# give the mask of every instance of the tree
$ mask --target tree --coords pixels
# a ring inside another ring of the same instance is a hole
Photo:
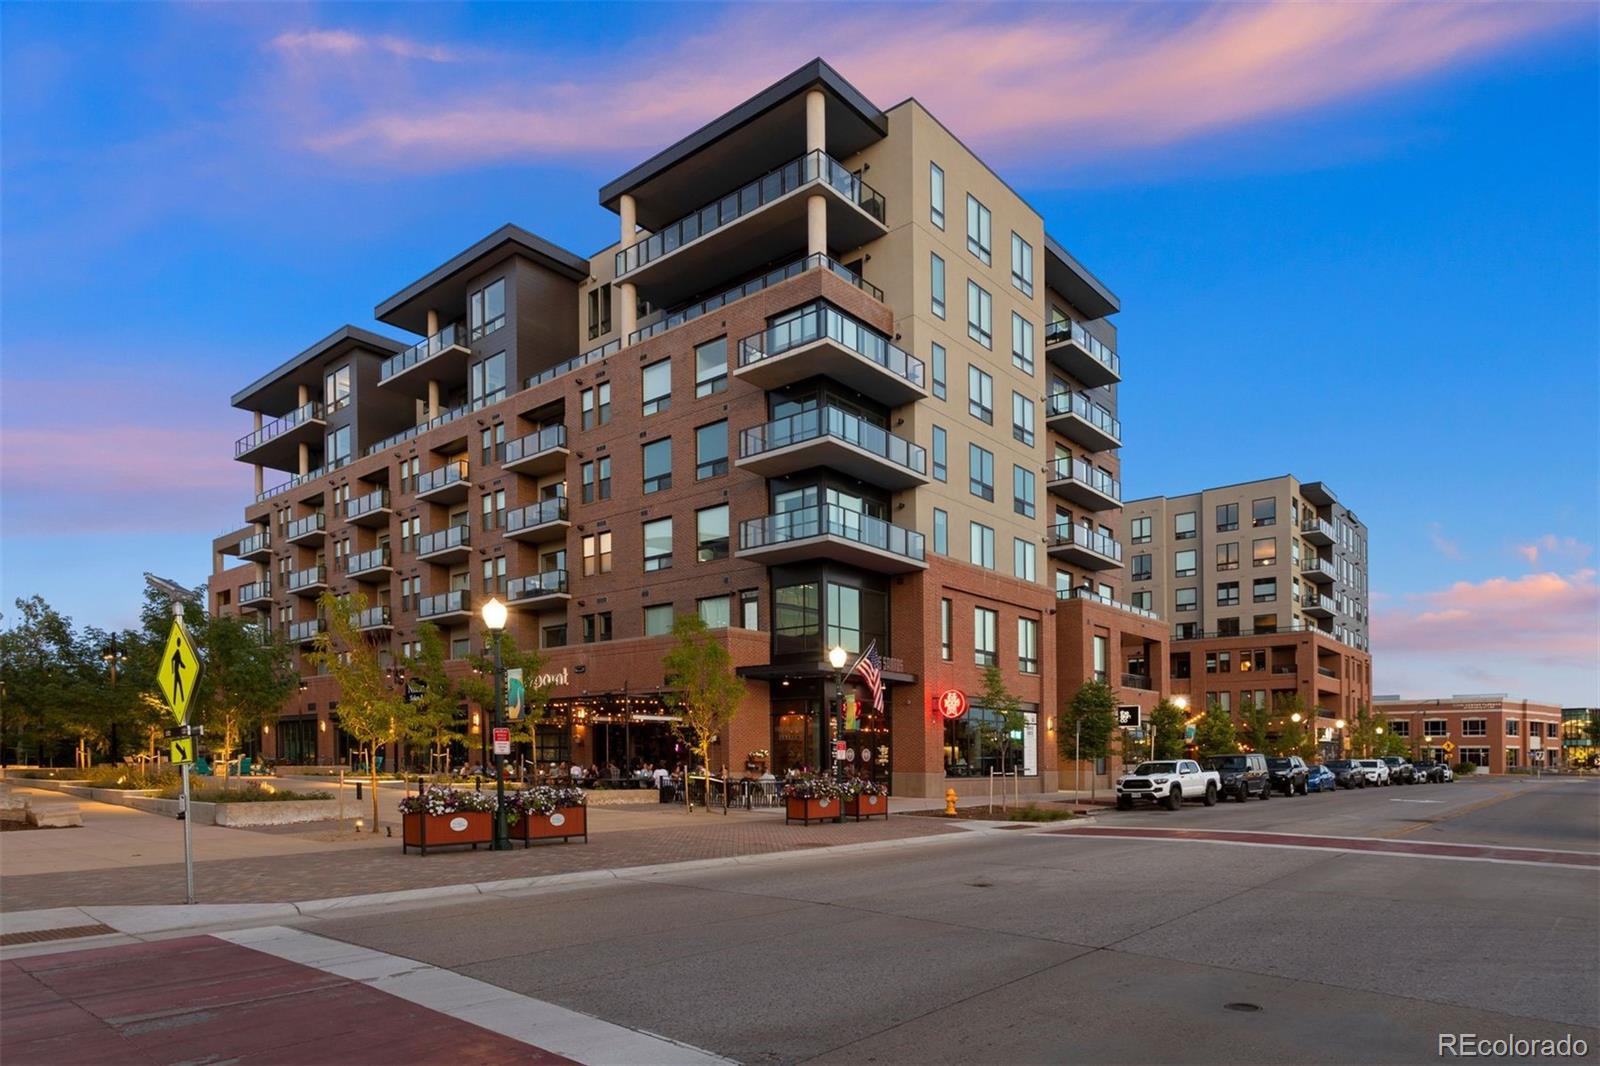
[[[1063,759],[1102,759],[1109,757],[1111,740],[1116,730],[1116,696],[1106,683],[1091,679],[1082,684],[1067,707],[1058,717],[1057,740],[1059,753]],[[1094,794],[1095,780],[1091,773],[1091,796]]]
[[[508,722],[513,743],[535,745],[535,726],[545,715],[549,686],[536,686],[531,682],[545,670],[545,658],[535,649],[521,650],[513,633],[506,629],[500,634],[502,667],[507,672],[521,669],[524,685],[523,714],[517,722]],[[475,671],[465,676],[458,684],[458,698],[476,704],[486,716],[492,715],[495,704],[493,634],[485,630],[483,637],[484,652],[468,657]]]
[[[201,616],[185,624],[202,655],[202,668],[190,706],[189,722],[202,724],[226,774],[227,763],[246,737],[256,737],[270,716],[275,715],[299,685],[299,679],[289,647],[275,635],[267,635],[258,627],[232,615]]]
[[[407,660],[410,678],[418,694],[411,704],[406,739],[409,743],[425,747],[436,757],[444,755],[448,770],[448,752],[452,743],[467,738],[460,726],[461,693],[446,671],[444,638],[435,623],[424,621],[417,628],[419,654]]]
[[[1013,734],[1021,732],[1027,723],[1021,709],[1021,699],[1007,688],[1001,669],[993,661],[985,667],[981,700],[984,708],[993,715],[991,728],[996,734],[995,738],[1001,751],[1001,773],[1007,772]]]
[[[1152,757],[1158,759],[1173,759],[1182,757],[1185,749],[1186,718],[1183,710],[1167,698],[1163,698],[1152,710],[1150,716],[1150,727],[1153,733]]]
[[[1238,740],[1247,750],[1264,753],[1269,750],[1271,717],[1269,709],[1265,706],[1257,706],[1252,698],[1246,697],[1241,701]]]
[[[1302,699],[1298,692],[1278,694],[1275,700],[1277,734],[1270,747],[1274,754],[1286,756],[1298,755],[1309,762],[1314,760],[1316,746],[1314,716],[1307,713]]]
[[[395,685],[377,649],[358,626],[357,617],[367,608],[364,595],[338,596],[326,591],[319,599],[319,610],[326,619],[326,628],[314,638],[314,650],[307,658],[333,678],[340,691],[340,724],[364,749],[370,776],[374,831],[379,823],[377,747],[414,728],[410,720],[411,707]]]
[[[1349,737],[1352,752],[1358,757],[1372,757],[1377,746],[1379,735],[1377,731],[1380,726],[1379,718],[1364,702],[1358,704],[1356,714],[1351,726]]]
[[[1200,757],[1238,753],[1239,747],[1232,715],[1215,700],[1209,702],[1205,711],[1196,725],[1195,743]]]
[[[4,684],[4,730],[11,738],[20,762],[25,748],[40,750],[69,740],[74,745],[76,765],[87,767],[91,750],[100,746],[109,728],[108,708],[99,689],[104,683],[98,651],[91,651],[85,638],[74,630],[71,620],[53,609],[39,596],[15,600],[19,621],[0,635],[0,679]]]
[[[663,659],[664,680],[669,689],[666,700],[679,716],[678,733],[699,758],[701,765],[709,767],[711,741],[723,732],[737,711],[746,688],[733,672],[732,660],[725,646],[696,613],[677,616],[673,626],[674,643]],[[685,796],[690,795],[685,778]]]

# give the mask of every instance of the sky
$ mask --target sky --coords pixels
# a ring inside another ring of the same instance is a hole
[[[3,4],[0,20],[0,604],[36,592],[83,623],[133,623],[146,569],[189,584],[207,578],[211,538],[239,526],[252,474],[230,456],[250,417],[227,406],[230,393],[346,322],[371,327],[373,305],[508,220],[587,256],[615,239],[616,219],[596,204],[599,185],[819,54],[882,108],[914,95],[1043,213],[1048,229],[1118,293],[1125,492],[1131,498],[1288,473],[1329,483],[1370,527],[1375,690],[1417,696],[1496,692],[1571,705],[1600,705],[1600,486],[1600,142],[1600,9],[1588,4],[1194,4],[1024,6],[410,5]]]

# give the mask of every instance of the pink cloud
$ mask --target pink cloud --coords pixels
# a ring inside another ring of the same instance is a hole
[[[1526,654],[1542,660],[1594,667],[1600,660],[1600,592],[1594,569],[1582,569],[1567,575],[1551,572],[1531,574],[1516,578],[1495,577],[1478,583],[1460,581],[1444,590],[1412,597],[1413,607],[1391,607],[1373,613],[1372,636],[1375,653],[1402,652],[1466,654]]]
[[[268,42],[270,48],[280,52],[296,55],[332,54],[346,57],[369,51],[379,52],[405,59],[422,59],[440,63],[457,61],[462,56],[454,50],[390,35],[365,36],[350,31],[314,29],[281,33]]]
[[[1434,549],[1447,558],[1458,560],[1462,558],[1461,550],[1458,542],[1445,536],[1442,525],[1438,522],[1430,523],[1430,539]]]
[[[1563,560],[1581,564],[1589,558],[1593,551],[1592,546],[1573,537],[1559,537],[1553,534],[1546,534],[1532,542],[1516,545],[1514,551],[1530,565],[1537,565],[1541,558],[1553,560]]]

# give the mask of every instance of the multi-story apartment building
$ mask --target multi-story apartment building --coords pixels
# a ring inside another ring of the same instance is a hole
[[[232,401],[257,419],[235,456],[255,466],[257,493],[240,531],[217,541],[217,606],[248,611],[301,648],[321,629],[316,597],[324,588],[367,595],[369,632],[399,659],[413,652],[420,622],[440,625],[457,659],[482,642],[475,613],[493,595],[513,608],[512,636],[546,655],[553,717],[538,732],[538,758],[600,763],[673,758],[660,662],[675,615],[694,611],[723,634],[747,691],[742,709],[717,744],[716,760],[733,768],[817,766],[835,716],[851,764],[904,794],[937,795],[998,768],[1003,746],[979,697],[984,666],[994,662],[1028,707],[1025,736],[1005,749],[1039,789],[1056,787],[1055,709],[1089,676],[1108,679],[1126,703],[1152,704],[1165,681],[1168,631],[1152,611],[1124,603],[1115,296],[1045,231],[1043,218],[914,99],[882,111],[818,59],[604,186],[599,202],[619,217],[618,243],[586,258],[509,225],[378,304],[377,321],[417,338],[400,342],[347,326],[240,391]],[[331,682],[313,675],[281,718],[272,755],[329,761],[344,757]],[[840,714],[829,648],[856,653],[874,642],[884,659],[885,714]],[[946,718],[951,689],[969,696],[965,714]],[[264,470],[290,475],[268,487]]]
[[[1172,689],[1189,697],[1196,710],[1213,701],[1236,713],[1245,699],[1272,706],[1282,694],[1298,693],[1308,711],[1315,707],[1319,732],[1325,744],[1337,744],[1337,721],[1353,719],[1358,705],[1372,700],[1368,627],[1368,529],[1324,482],[1302,482],[1288,475],[1172,496],[1127,501],[1129,594],[1133,604],[1172,622],[1170,664]]]
[[[1511,699],[1504,693],[1425,699],[1407,699],[1392,695],[1377,697],[1373,707],[1387,719],[1384,727],[1407,740],[1416,756],[1455,764],[1467,761],[1488,772],[1497,773],[1533,768],[1554,768],[1562,764],[1562,710],[1559,706]]]

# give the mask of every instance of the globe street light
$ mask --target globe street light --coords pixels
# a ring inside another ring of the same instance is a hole
[[[1338,751],[1337,753],[1341,758],[1344,754],[1345,738],[1344,733],[1347,725],[1346,720],[1340,718],[1335,720],[1335,728],[1339,731]]]
[[[825,766],[831,762],[833,776],[837,779],[840,768],[837,760],[833,758],[833,743],[838,717],[842,715],[843,701],[842,683],[843,679],[843,670],[849,655],[842,646],[836,645],[828,653],[828,661],[833,670],[835,690],[834,712],[830,715],[826,734],[823,738]]]
[[[494,651],[494,680],[495,692],[494,725],[498,728],[504,724],[504,686],[501,644],[501,636],[507,621],[507,607],[496,598],[492,598],[480,609],[484,624],[492,636]],[[497,806],[493,824],[493,850],[507,850],[510,842],[506,839],[504,781],[504,753],[496,748],[494,755],[496,774],[496,786]]]

